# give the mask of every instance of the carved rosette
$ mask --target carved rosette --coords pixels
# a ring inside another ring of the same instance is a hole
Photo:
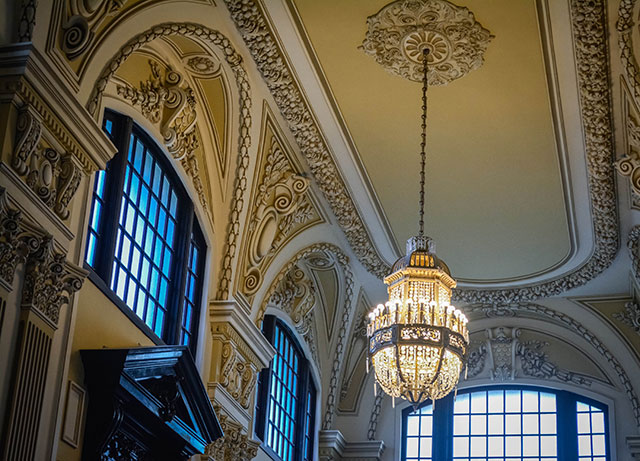
[[[384,7],[376,14],[367,19],[368,31],[361,47],[364,52],[374,58],[376,62],[392,73],[413,81],[422,81],[422,69],[423,49],[426,48],[430,51],[427,59],[429,66],[428,79],[430,85],[442,85],[457,79],[482,66],[484,53],[493,36],[475,20],[474,15],[466,8],[457,6],[445,0],[398,0]]]
[[[16,173],[21,177],[30,189],[34,191],[39,198],[62,219],[66,220],[69,216],[68,206],[79,186],[82,175],[81,169],[73,159],[73,156],[66,153],[61,155],[54,148],[41,146],[42,128],[42,121],[40,116],[31,105],[24,105],[19,113],[16,128],[16,140],[11,165]]]

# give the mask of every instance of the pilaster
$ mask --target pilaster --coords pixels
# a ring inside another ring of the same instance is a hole
[[[373,441],[347,442],[339,430],[322,430],[319,434],[319,457],[321,461],[339,461],[343,460],[356,461],[380,461],[385,446],[383,441]]]
[[[259,372],[268,365],[275,353],[274,349],[240,306],[232,301],[223,302],[215,301],[209,304],[210,331],[212,336],[210,376],[207,387],[212,402],[218,411],[225,436],[209,447],[206,455],[209,460],[226,460],[242,461],[249,460],[256,456],[259,442],[251,439],[256,385]]]

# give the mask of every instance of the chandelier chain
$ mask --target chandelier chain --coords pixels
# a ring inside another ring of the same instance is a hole
[[[428,84],[427,71],[427,57],[429,53],[429,49],[425,47],[423,50],[423,69],[422,92],[422,99],[421,150],[420,192],[419,207],[419,235],[421,238],[424,234],[424,216],[425,194],[425,176],[426,154],[426,129],[427,107],[427,88]]]

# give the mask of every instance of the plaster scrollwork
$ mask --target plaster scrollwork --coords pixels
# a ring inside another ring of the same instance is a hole
[[[209,461],[249,461],[256,457],[261,442],[252,440],[243,426],[224,414],[220,414],[220,408],[218,407],[215,412],[219,415],[219,420],[224,436],[207,446],[205,454]]]
[[[570,6],[572,27],[578,76],[578,85],[587,161],[589,191],[596,244],[591,257],[583,266],[558,279],[524,287],[492,290],[458,289],[454,291],[454,299],[468,303],[505,304],[528,301],[559,294],[573,288],[583,285],[609,267],[617,252],[619,243],[617,210],[612,159],[612,126],[605,4],[603,0],[588,2],[572,0]],[[320,188],[330,204],[354,252],[368,271],[382,279],[391,269],[379,256],[365,226],[352,201],[299,87],[289,68],[265,16],[259,5],[252,0],[224,0],[232,17],[301,149]]]
[[[457,6],[445,0],[398,0],[384,7],[376,14],[367,19],[368,30],[360,48],[390,72],[413,81],[422,81],[422,52],[425,47],[429,50],[428,61],[429,67],[428,78],[430,86],[446,84],[480,67],[483,62],[483,55],[493,35],[476,21],[474,15],[466,8]]]
[[[63,26],[63,33],[61,39],[61,47],[69,59],[74,59],[81,55],[87,48],[95,35],[95,31],[107,17],[117,14],[128,0],[71,0],[67,2],[68,14],[68,19]]]
[[[250,298],[262,285],[262,273],[270,260],[289,238],[319,220],[319,215],[307,194],[310,182],[307,178],[297,172],[275,136],[271,138],[262,168],[261,175],[257,182],[257,191],[253,201],[247,234],[248,245],[241,291]],[[298,324],[299,320],[293,320]]]
[[[564,382],[572,382],[573,384],[590,386],[593,381],[583,376],[560,368],[549,360],[548,356],[543,350],[548,344],[542,341],[523,341],[519,339],[521,331],[519,328],[503,327],[497,327],[485,330],[486,342],[472,349],[469,365],[468,378],[474,378],[487,369],[492,380],[499,381],[514,381],[518,375],[537,378],[548,379],[554,378]]]
[[[236,174],[234,181],[234,191],[231,199],[229,221],[227,232],[221,272],[216,299],[223,300],[228,298],[232,275],[233,262],[236,254],[238,237],[240,230],[240,217],[244,207],[244,196],[247,185],[246,175],[249,162],[249,148],[251,144],[250,128],[252,123],[251,109],[250,85],[240,56],[227,38],[219,32],[197,24],[187,23],[162,23],[134,37],[125,44],[104,67],[97,81],[87,104],[87,110],[95,117],[100,106],[101,99],[109,80],[129,56],[145,44],[157,38],[174,35],[178,35],[195,39],[220,48],[235,77],[239,98],[239,121],[238,152]]]
[[[180,161],[185,171],[190,177],[203,207],[207,209],[207,201],[199,171],[199,166],[195,153],[199,146],[197,131],[197,122],[196,101],[193,89],[189,87],[182,75],[170,68],[163,72],[155,61],[149,60],[151,75],[148,80],[139,84],[139,88],[135,88],[129,85],[116,85],[117,93],[124,99],[140,109],[143,116],[153,123],[158,125],[165,145],[170,155],[176,160]]]
[[[281,49],[258,3],[250,0],[224,0],[227,6],[268,87],[299,146],[321,191],[331,206],[352,248],[366,269],[381,278],[389,272],[390,266],[381,259],[344,182],[303,95],[287,64]]]
[[[81,288],[87,272],[67,262],[65,254],[55,251],[53,247],[53,239],[49,236],[44,236],[38,249],[27,257],[25,278],[22,293],[22,307],[37,310],[45,316],[54,328],[57,326],[62,305],[69,302],[69,297]]]
[[[630,182],[632,193],[637,197],[640,193],[640,128],[635,120],[630,116],[627,121],[627,131],[629,148],[629,152],[623,155],[624,156],[615,162],[616,169],[620,175],[628,177]]]
[[[222,377],[221,385],[230,393],[232,397],[246,409],[249,409],[249,400],[256,384],[257,370],[254,364],[247,360],[246,361],[231,342],[224,342],[222,349],[222,359],[220,376]]]
[[[640,305],[634,302],[629,302],[625,304],[624,311],[614,313],[613,316],[615,319],[620,321],[626,325],[634,329],[634,331],[640,335]]]
[[[36,111],[30,105],[25,105],[21,110],[18,116],[16,130],[16,141],[11,163],[14,170],[45,204],[55,212],[62,220],[66,220],[69,216],[68,206],[79,186],[82,176],[82,170],[74,161],[72,156],[68,154],[60,155],[55,149],[39,146],[42,134],[42,122]]]

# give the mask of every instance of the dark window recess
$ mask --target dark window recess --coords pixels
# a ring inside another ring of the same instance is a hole
[[[316,398],[316,390],[312,381],[309,364],[294,336],[283,322],[272,316],[265,316],[262,331],[277,351],[269,368],[262,371],[259,376],[256,427],[256,434],[263,441],[264,447],[272,456],[285,461],[304,461],[313,460]]]
[[[200,308],[206,246],[193,209],[193,205],[172,166],[154,142],[127,117],[107,111],[104,118],[103,128],[119,150],[105,170],[97,172],[94,185],[85,255],[85,262],[93,271],[91,279],[106,293],[150,336],[166,343],[186,345],[194,351]]]
[[[609,461],[607,407],[590,399],[568,392],[542,388],[505,386],[501,387],[478,388],[459,393],[455,399],[452,395],[446,397],[433,406],[429,401],[414,412],[412,408],[403,410],[403,428],[402,461],[476,461],[480,460],[513,461]]]

